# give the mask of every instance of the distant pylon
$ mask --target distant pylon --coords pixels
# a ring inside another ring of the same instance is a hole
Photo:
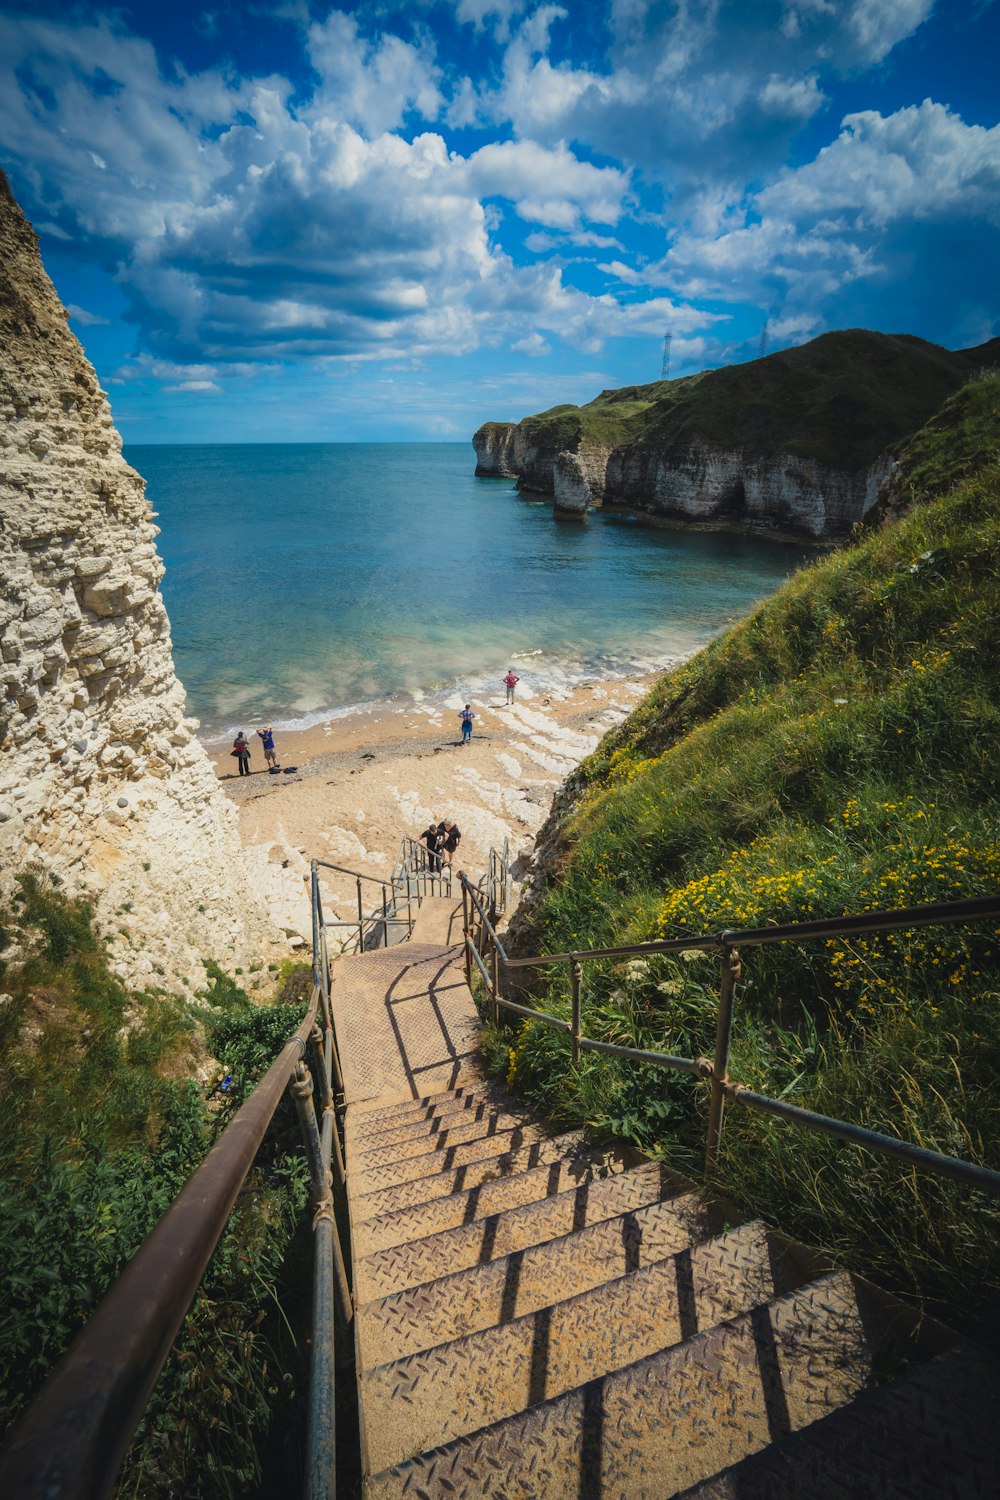
[[[761,330],[759,342],[758,358],[763,358],[767,352],[769,325],[769,319],[765,319],[764,323]]]
[[[661,379],[665,380],[669,378],[670,359],[671,355],[672,331],[668,329],[664,335],[663,352],[661,374]]]

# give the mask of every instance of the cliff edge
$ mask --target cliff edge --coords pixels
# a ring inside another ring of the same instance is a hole
[[[94,901],[100,928],[111,936],[113,966],[129,983],[179,990],[204,984],[203,956],[235,967],[260,957],[275,932],[248,890],[234,809],[225,797],[185,714],[184,691],[174,672],[169,624],[158,586],[163,570],[143,480],[124,460],[105,394],[67,323],[67,315],[41,263],[36,238],[0,173],[0,890],[8,894],[18,870],[38,867]]]
[[[478,475],[516,477],[520,490],[552,496],[556,515],[579,516],[601,506],[625,509],[662,522],[793,533],[817,540],[841,537],[866,516],[891,473],[894,453],[976,371],[1000,359],[1000,339],[971,350],[951,351],[911,336],[847,329],[755,361],[675,380],[605,391],[586,406],[561,405],[516,423],[487,422],[474,435]]]

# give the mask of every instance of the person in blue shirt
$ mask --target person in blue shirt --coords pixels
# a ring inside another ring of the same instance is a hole
[[[280,770],[277,760],[272,727],[268,726],[257,731],[259,737],[261,738],[266,762],[269,770]]]
[[[461,723],[462,739],[463,745],[468,744],[471,740],[473,722],[475,717],[471,710],[470,704],[466,704],[464,708],[459,715]]]

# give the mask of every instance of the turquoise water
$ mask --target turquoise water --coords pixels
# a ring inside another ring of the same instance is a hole
[[[176,666],[194,712],[210,735],[266,719],[287,728],[363,702],[456,689],[472,694],[514,666],[527,687],[550,689],[587,678],[649,670],[695,648],[780,585],[805,556],[798,549],[757,539],[666,531],[597,515],[585,522],[553,522],[549,502],[522,500],[508,480],[476,479],[470,443],[126,447],[126,458],[145,478],[162,533],[158,541],[167,570],[162,587],[172,626]]]

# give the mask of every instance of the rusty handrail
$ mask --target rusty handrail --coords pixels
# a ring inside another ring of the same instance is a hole
[[[306,1017],[109,1291],[48,1378],[37,1398],[12,1431],[0,1460],[0,1493],[20,1500],[92,1500],[111,1491],[126,1450],[284,1091],[308,1044],[321,998],[321,987],[315,984]]]
[[[694,1074],[709,1084],[711,1090],[705,1168],[707,1176],[715,1170],[727,1100],[943,1176],[1000,1198],[1000,1173],[984,1167],[753,1092],[728,1078],[728,1056],[736,984],[740,978],[739,947],[761,946],[784,941],[804,941],[926,926],[969,922],[1000,915],[1000,895],[753,929],[726,929],[720,933],[525,958],[509,958],[472,882],[460,871],[463,898],[466,974],[470,982],[473,960],[487,982],[494,1019],[500,1008],[570,1033],[574,1063],[587,1050]],[[701,949],[721,953],[721,983],[715,1059],[690,1059],[589,1039],[582,1032],[580,1014],[580,977],[584,960],[650,955]],[[573,1021],[511,1001],[502,995],[499,982],[499,964],[506,969],[542,967],[565,962],[570,968]],[[494,969],[492,974],[473,937],[470,907],[474,909],[493,949]]]

